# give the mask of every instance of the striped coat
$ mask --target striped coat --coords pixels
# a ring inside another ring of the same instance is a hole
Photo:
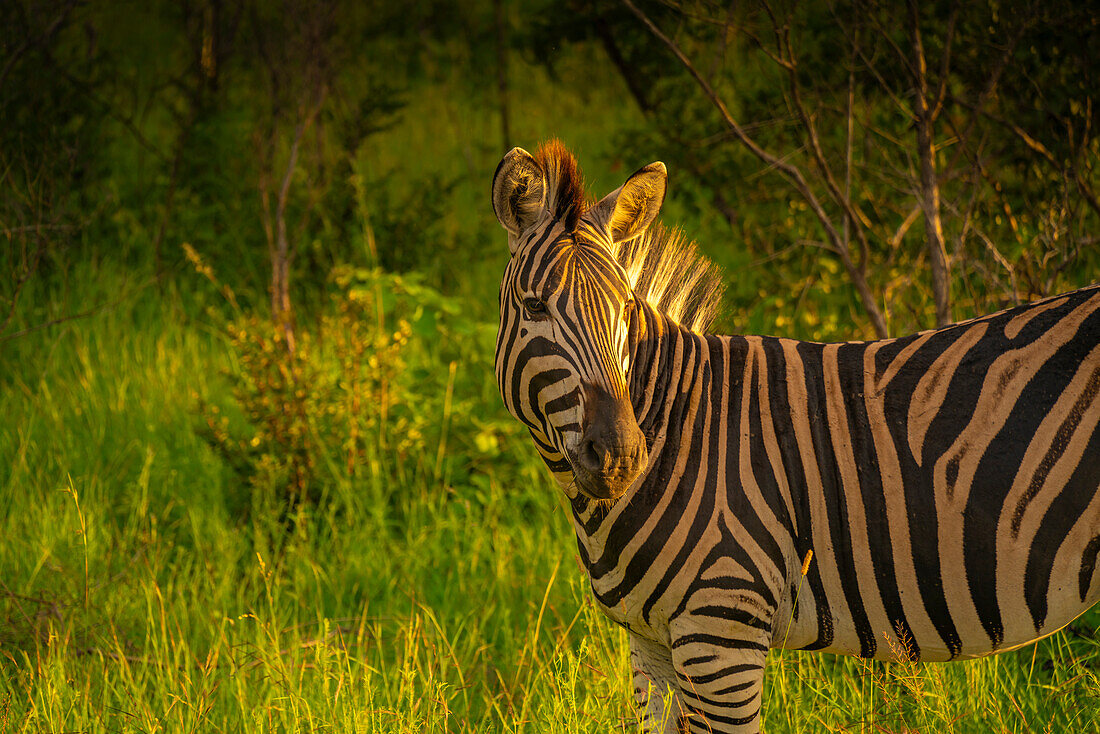
[[[1100,598],[1100,307],[1100,287],[1095,286],[983,318],[898,339],[828,345],[773,338],[705,335],[706,310],[715,300],[714,274],[688,244],[651,224],[664,196],[665,174],[661,164],[648,165],[601,202],[586,204],[572,156],[552,144],[533,157],[517,149],[504,158],[494,181],[494,208],[509,234],[512,257],[502,283],[496,370],[506,405],[530,430],[536,446],[570,499],[579,548],[597,602],[611,619],[629,629],[637,705],[653,731],[757,731],[764,662],[769,647],[813,649],[882,659],[953,660],[1013,649],[1058,630]],[[661,723],[666,702],[678,715]]]

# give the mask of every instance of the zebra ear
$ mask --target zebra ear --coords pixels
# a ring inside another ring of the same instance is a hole
[[[658,161],[647,165],[630,176],[620,188],[605,197],[594,208],[605,222],[614,243],[626,241],[638,236],[654,221],[663,203],[667,186],[667,171],[663,163]]]
[[[513,253],[517,244],[515,238],[536,222],[546,206],[546,183],[545,174],[531,155],[521,148],[515,147],[505,155],[498,166],[492,183],[492,203],[498,221],[510,233],[509,246]]]

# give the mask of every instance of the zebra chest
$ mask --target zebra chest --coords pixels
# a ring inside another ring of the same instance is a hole
[[[662,543],[650,544],[635,532],[629,539],[578,537],[586,551],[587,570],[596,606],[610,619],[639,637],[668,645],[671,639],[670,628],[687,622],[715,633],[755,637],[770,636],[770,626],[778,605],[784,601],[785,578],[781,567],[751,562],[746,549],[753,546],[741,527],[716,515],[715,521],[697,528],[691,538],[667,538]]]
[[[654,590],[636,582],[632,583],[621,574],[614,573],[596,577],[589,572],[589,577],[594,602],[597,608],[611,620],[639,637],[668,644],[669,639],[668,624],[669,612],[667,600],[654,597]]]
[[[669,639],[668,615],[656,610],[646,613],[646,601],[641,594],[629,593],[622,598],[614,601],[608,595],[597,592],[597,584],[593,579],[592,584],[593,600],[597,608],[611,621],[635,635],[667,644]]]

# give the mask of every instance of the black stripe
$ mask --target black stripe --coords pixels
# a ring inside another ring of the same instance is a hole
[[[713,729],[710,723],[721,723],[736,726],[740,726],[755,721],[759,712],[759,706],[755,709],[751,715],[736,717],[726,716],[713,713],[704,712],[689,704],[685,703],[684,705],[686,709],[703,718],[705,722],[697,722],[693,719],[689,718],[689,725],[695,727],[705,727],[704,731],[708,734],[713,734]],[[738,705],[744,705],[751,702],[755,696],[746,700]]]
[[[913,659],[918,659],[919,652],[901,601],[894,562],[893,543],[882,482],[881,468],[866,408],[865,396],[864,357],[867,344],[847,344],[840,346],[838,354],[838,373],[851,444],[864,511],[865,525],[876,587],[893,632],[909,646]]]
[[[746,489],[740,483],[740,425],[742,413],[756,409],[755,440],[750,438],[750,461],[756,461],[757,457],[752,456],[754,445],[760,449],[760,431],[758,371],[754,367],[752,380],[749,390],[749,406],[742,405],[743,391],[740,385],[746,362],[751,358],[745,339],[734,337],[729,340],[730,364],[725,379],[728,384],[737,388],[729,390],[727,438],[724,457],[716,454],[715,464],[724,459],[726,466],[726,502],[732,514],[757,543],[776,569],[783,573],[786,564],[785,554],[771,527],[762,520],[747,498]],[[762,581],[769,576],[762,573],[755,559],[732,535],[723,521],[722,526],[723,538],[722,551],[749,572],[757,583],[754,589],[764,597],[773,611],[778,602],[774,592]],[[785,511],[782,516],[786,518],[787,537],[790,535],[790,520]],[[772,491],[778,492],[772,476]],[[718,431],[714,431],[713,442],[718,439]]]
[[[635,569],[649,568],[653,564],[675,529],[691,501],[695,481],[701,468],[701,462],[688,462],[683,476],[674,476],[678,457],[681,451],[699,451],[698,426],[687,437],[692,443],[685,448],[680,430],[693,430],[687,426],[690,400],[685,395],[679,399],[673,400],[665,424],[661,427],[667,431],[666,448],[651,466],[644,485],[627,500],[628,504],[619,512],[607,534],[608,541],[603,554],[588,567],[589,573],[597,580],[617,566],[627,544],[645,524],[660,502],[667,501],[664,513],[630,562]],[[685,365],[692,364],[697,360],[695,340],[683,339],[683,359],[681,364],[672,366],[676,375],[685,375]],[[633,582],[641,577],[626,573],[624,584]],[[615,593],[619,600],[628,590],[621,586]],[[698,424],[705,416],[701,411],[694,417]],[[594,532],[595,528],[586,528],[586,532]],[[672,497],[664,498],[670,492]]]
[[[1100,535],[1096,535],[1090,540],[1082,554],[1081,564],[1078,576],[1079,594],[1081,601],[1085,603],[1091,584],[1092,578],[1094,574],[1097,562],[1097,557],[1100,552]]]
[[[1011,523],[1012,536],[1017,538],[1023,518],[1028,506],[1039,492],[1057,461],[1065,452],[1072,437],[1100,390],[1100,364],[1098,364],[1090,376],[1083,390],[1076,400],[1074,406],[1058,428],[1036,472],[1032,477],[1027,490],[1018,501]]]
[[[676,666],[676,676],[690,684],[704,684],[713,682],[720,679],[748,672],[753,672],[757,673],[763,669],[757,664],[737,664],[724,667],[718,670],[696,675],[684,672],[687,663]],[[752,685],[755,681],[755,676],[745,684],[731,686],[726,690],[735,691]]]
[[[798,561],[802,561],[813,546],[812,526],[805,470],[796,437],[792,411],[787,386],[787,363],[781,340],[766,337],[761,344],[767,356],[770,410],[776,437],[794,509],[794,542]],[[830,646],[834,638],[834,626],[818,563],[812,563],[806,577],[815,605],[817,617],[817,635],[815,641],[803,648],[812,650]],[[792,611],[797,616],[798,608]]]
[[[831,538],[843,594],[851,613],[855,630],[860,641],[862,657],[872,657],[877,649],[876,637],[867,617],[856,574],[850,531],[850,524],[844,491],[825,409],[826,404],[824,372],[822,355],[823,345],[811,343],[798,343],[797,351],[803,362],[808,403],[811,413],[807,416],[813,446],[821,480],[829,533]]]
[[[740,639],[733,639],[723,636],[700,632],[681,635],[673,640],[671,647],[674,650],[685,645],[700,644],[731,650],[749,650],[766,653],[768,649],[768,645],[757,642]]]
[[[678,523],[691,502],[690,493],[699,495],[699,503],[685,536],[679,539],[680,546],[673,560],[669,563],[658,582],[642,605],[642,617],[648,622],[654,606],[680,572],[714,515],[716,492],[718,455],[716,451],[717,432],[711,402],[711,366],[708,361],[696,366],[696,388],[699,392],[698,410],[691,429],[689,448],[684,446],[682,436],[679,443],[682,451],[687,450],[691,456],[700,457],[700,461],[690,462],[679,487],[686,488],[683,505],[674,513],[671,503],[662,520],[672,516],[673,523]],[[627,566],[626,578],[640,578],[649,567],[632,562]],[[704,457],[702,442],[706,439],[710,440],[709,455]],[[706,469],[705,485],[699,486],[699,475]],[[670,533],[661,535],[667,539],[673,537]]]
[[[771,620],[762,618],[753,614],[752,610],[741,606],[715,605],[704,605],[691,609],[692,615],[737,622],[744,625],[767,631],[771,626]]]
[[[785,547],[794,536],[794,526],[775,473],[782,468],[773,466],[765,445],[761,411],[762,383],[768,385],[769,395],[773,386],[769,376],[766,353],[761,354],[764,364],[760,364],[753,353],[749,352],[746,358],[753,360],[749,389],[749,402],[747,409],[749,428],[749,453],[752,472],[761,496],[779,523],[779,527],[764,529],[765,538],[761,545],[777,568],[786,572],[786,559],[775,535],[782,533]],[[732,390],[737,396],[736,401],[730,396],[730,416],[728,430],[729,442],[727,446],[728,476],[730,471],[736,471],[739,464],[739,413],[747,408],[735,409],[737,403],[741,402],[740,390]],[[751,513],[751,506],[746,501],[744,509],[745,513]],[[737,380],[729,379],[728,384],[736,384]],[[737,516],[742,517],[740,513],[731,505]],[[763,536],[753,534],[758,540]]]
[[[1100,431],[1099,425],[1094,430],[1080,462],[1071,476],[1065,487],[1051,503],[1032,542],[1025,571],[1024,584],[1025,598],[1037,632],[1045,625],[1048,606],[1047,593],[1052,581],[1052,571],[1055,558],[1071,529],[1081,518],[1100,486]],[[1092,556],[1095,562],[1095,549]]]
[[[936,357],[967,333],[967,328],[955,327],[936,333],[917,349],[898,370],[883,392],[885,416],[897,416],[897,420],[887,420],[886,426],[890,433],[898,459],[916,582],[926,613],[951,656],[956,657],[962,651],[962,643],[946,600],[943,584],[939,544],[939,521],[934,494],[933,471],[936,458],[948,448],[962,429],[957,423],[972,414],[977,391],[955,375],[947,391],[949,405],[955,416],[954,421],[945,424],[935,417],[919,450],[922,456],[920,462],[910,448],[907,416],[917,387]],[[919,337],[915,335],[883,347],[876,355],[876,372],[879,380],[891,365],[884,358],[892,352],[896,359],[905,347]]]
[[[558,397],[546,402],[544,408],[545,414],[551,414],[560,412],[580,405],[581,393],[579,388],[575,388]]]

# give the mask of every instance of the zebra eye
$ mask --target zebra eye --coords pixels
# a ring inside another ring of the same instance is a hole
[[[525,308],[529,314],[536,315],[541,315],[546,313],[546,304],[541,300],[537,298],[526,298],[523,302]]]

